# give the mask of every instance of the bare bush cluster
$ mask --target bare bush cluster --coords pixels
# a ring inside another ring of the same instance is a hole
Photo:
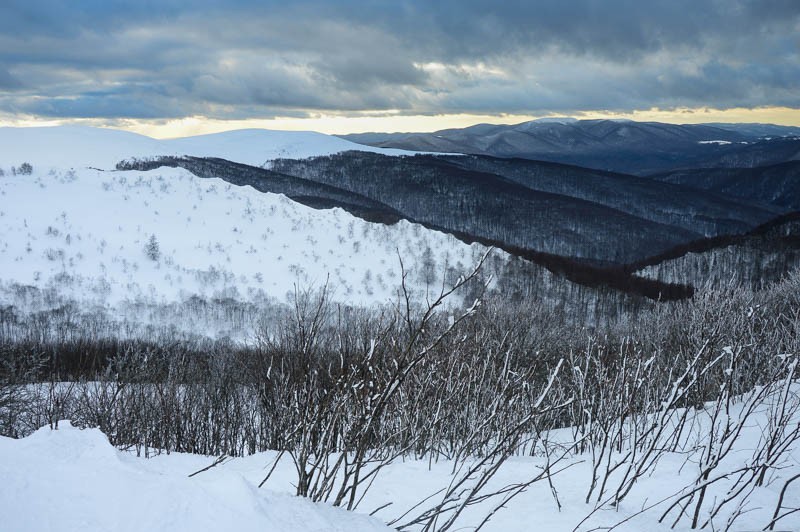
[[[3,377],[0,399],[4,433],[18,435],[67,417],[77,425],[100,427],[115,445],[145,454],[178,451],[220,456],[235,456],[276,449],[295,466],[297,494],[355,510],[381,470],[403,456],[453,464],[453,481],[449,486],[391,522],[398,529],[448,530],[455,526],[466,508],[476,504],[488,505],[487,517],[534,482],[550,482],[556,505],[559,497],[552,480],[566,457],[580,455],[592,464],[585,495],[587,514],[621,504],[667,453],[680,452],[697,465],[694,480],[668,499],[652,503],[663,523],[729,529],[745,509],[748,495],[775,479],[793,445],[800,439],[797,354],[800,350],[800,275],[758,292],[742,289],[698,293],[693,300],[662,305],[594,331],[568,325],[534,302],[512,304],[493,297],[458,311],[441,306],[450,289],[420,307],[407,298],[380,310],[360,310],[331,304],[325,291],[297,293],[292,309],[265,323],[253,345],[198,341],[117,342],[99,359],[87,358],[68,374],[58,372],[59,344],[2,337]],[[506,460],[517,453],[546,457],[545,466],[524,482],[488,489],[489,481]],[[730,451],[757,413],[769,421],[747,460],[730,462]],[[772,527],[792,511],[777,504]],[[457,280],[454,290],[473,281],[475,275]],[[711,487],[725,496],[705,497]]]

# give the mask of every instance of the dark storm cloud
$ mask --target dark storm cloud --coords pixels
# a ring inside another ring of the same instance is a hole
[[[293,2],[139,1],[4,1],[0,7],[0,111],[59,117],[166,118],[199,114],[223,118],[264,117],[318,111],[351,111],[395,109],[410,113],[453,112],[564,112],[595,109],[620,110],[678,106],[747,107],[771,105],[800,106],[800,36],[800,4],[795,0],[672,0],[657,2],[626,0],[525,1],[495,2],[463,0],[396,2],[371,1]]]

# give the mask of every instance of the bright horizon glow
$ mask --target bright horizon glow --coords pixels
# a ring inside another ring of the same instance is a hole
[[[626,119],[643,122],[650,121],[678,124],[692,124],[716,122],[733,123],[762,123],[791,126],[800,126],[800,109],[777,107],[751,109],[743,108],[720,110],[706,108],[665,110],[655,109],[627,112],[589,111],[560,114],[472,114],[404,115],[397,112],[384,112],[354,116],[323,114],[309,118],[279,117],[271,119],[256,119],[225,120],[199,116],[166,121],[126,120],[107,121],[95,119],[42,119],[34,117],[16,118],[0,118],[0,126],[26,127],[77,124],[126,130],[156,138],[175,138],[251,128],[293,131],[313,131],[329,134],[342,134],[372,132],[431,132],[444,129],[461,128],[481,123],[500,124],[514,124],[541,118],[569,116],[579,119]]]

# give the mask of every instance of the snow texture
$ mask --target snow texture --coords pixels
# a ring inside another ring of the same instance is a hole
[[[82,170],[0,178],[0,262],[3,266],[2,281],[55,289],[76,299],[97,304],[114,304],[124,300],[179,301],[192,295],[252,300],[262,296],[284,301],[294,288],[319,288],[328,283],[335,299],[353,304],[384,303],[393,298],[401,280],[400,255],[414,285],[423,290],[423,261],[437,280],[430,289],[438,289],[445,266],[470,266],[486,249],[478,244],[469,246],[451,236],[404,221],[390,226],[366,222],[340,209],[315,210],[280,196],[233,185],[219,179],[202,179],[180,168],[162,168],[146,172]],[[157,257],[147,251],[153,236],[158,245]]]
[[[57,431],[45,427],[23,440],[0,438],[0,509],[2,529],[18,532],[39,531],[192,531],[216,530],[257,531],[368,531],[387,530],[367,515],[380,507],[374,518],[387,522],[403,514],[424,498],[441,490],[453,479],[453,463],[444,459],[432,462],[407,458],[384,468],[355,514],[293,497],[294,467],[287,456],[280,460],[272,476],[262,489],[257,487],[278,455],[274,452],[259,453],[246,457],[229,459],[188,479],[189,475],[215,463],[215,457],[175,453],[144,458],[115,450],[98,429],[79,430],[62,420]],[[575,454],[559,464],[552,480],[560,503],[560,510],[546,481],[537,482],[493,516],[482,531],[501,532],[614,530],[625,532],[688,530],[689,523],[686,519],[671,529],[671,518],[660,524],[657,519],[677,494],[692,488],[703,451],[689,449],[665,453],[650,474],[641,478],[625,501],[616,508],[606,506],[590,516],[593,506],[584,502],[592,467],[590,455]],[[784,481],[793,475],[800,454],[795,448],[776,472],[769,474],[766,485],[752,491],[732,531],[760,530],[771,518]],[[762,430],[769,422],[765,409],[754,416],[719,469],[731,472],[745,464],[763,436]],[[512,456],[489,483],[488,491],[533,477],[547,464],[543,457]],[[700,442],[709,436],[710,411],[698,410],[686,438]],[[471,530],[491,508],[491,501],[469,508],[458,530]],[[800,513],[781,519],[775,531],[800,530]],[[800,507],[800,491],[791,485],[785,494],[784,509]],[[551,441],[572,441],[572,428],[549,433]],[[712,485],[706,499],[717,500],[728,486]],[[741,402],[730,413],[740,416]]]
[[[201,179],[183,169],[166,167],[145,172],[113,170],[122,159],[175,155],[213,156],[251,165],[265,165],[271,158],[322,155],[355,148],[392,153],[402,152],[368,148],[320,133],[247,130],[163,141],[123,131],[72,126],[47,128],[0,128],[0,209],[0,304],[12,304],[23,310],[36,311],[11,294],[15,286],[33,286],[88,305],[111,306],[131,301],[157,304],[183,301],[195,295],[244,301],[286,301],[296,290],[317,289],[327,285],[336,301],[357,305],[382,304],[394,299],[401,282],[400,256],[409,275],[407,283],[420,294],[440,290],[446,269],[456,276],[470,267],[485,251],[484,246],[465,244],[451,236],[403,221],[390,226],[366,222],[340,209],[315,210],[278,195],[261,193],[248,186],[234,186],[220,179]],[[11,172],[25,162],[33,166],[32,176]]]
[[[190,471],[177,468],[160,470],[152,463],[115,450],[101,432],[95,429],[81,430],[74,428],[67,422],[61,422],[58,431],[46,427],[26,438],[18,440],[0,437],[0,501],[1,529],[10,532],[142,532],[196,532],[229,530],[239,532],[378,532],[390,530],[376,519],[288,495],[260,489],[235,472],[222,476],[200,475],[189,478]]]

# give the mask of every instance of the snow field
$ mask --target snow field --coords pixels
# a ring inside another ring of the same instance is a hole
[[[220,179],[202,179],[180,168],[162,168],[146,172],[130,171],[69,170],[0,177],[0,260],[5,288],[14,283],[52,289],[63,295],[91,305],[116,305],[123,301],[144,300],[159,303],[178,302],[194,295],[250,301],[267,298],[285,302],[298,289],[319,289],[327,284],[335,300],[351,304],[382,304],[394,299],[401,282],[400,255],[409,274],[408,283],[420,296],[425,290],[438,291],[448,266],[454,276],[468,270],[486,249],[482,246],[465,244],[451,236],[403,221],[391,226],[366,222],[340,209],[314,210],[281,196],[232,185]],[[158,258],[148,257],[146,248],[151,236],[157,242]],[[0,298],[15,304],[8,290]]]

